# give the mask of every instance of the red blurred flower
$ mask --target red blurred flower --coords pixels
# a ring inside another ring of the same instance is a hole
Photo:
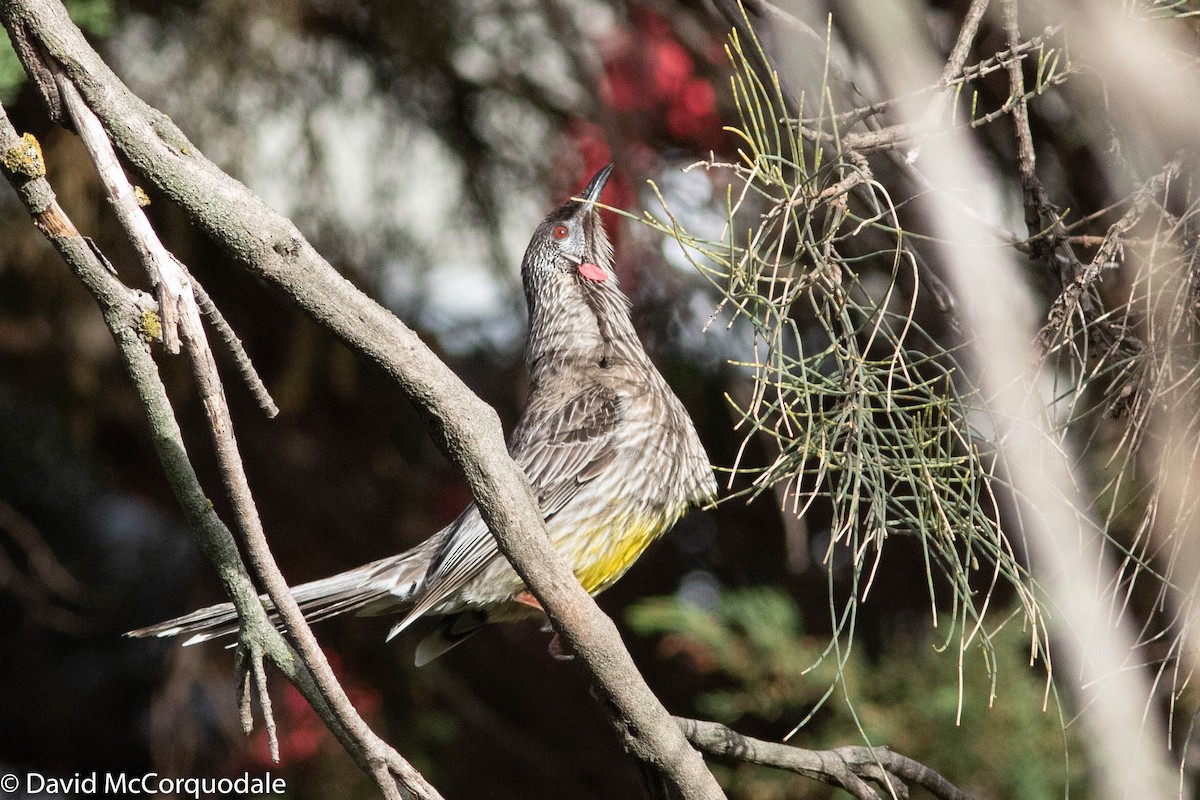
[[[280,763],[296,764],[316,757],[323,749],[336,750],[338,746],[329,730],[300,693],[290,682],[273,692],[273,711],[279,739]],[[330,665],[353,705],[362,716],[368,717],[378,712],[383,700],[377,690],[362,682],[353,674],[343,669],[341,659],[337,653],[327,653]],[[256,728],[250,748],[251,767],[265,771],[273,765],[266,729],[256,717]]]
[[[656,99],[664,100],[670,103],[672,96],[681,90],[694,72],[694,63],[692,57],[680,43],[673,39],[664,39],[650,43],[651,53],[651,75]]]
[[[652,10],[634,9],[631,27],[615,31],[598,46],[604,57],[604,74],[600,82],[600,96],[609,112],[623,119],[620,129],[635,140],[622,142],[622,149],[661,148],[664,137],[670,145],[704,151],[718,148],[724,135],[717,109],[717,92],[708,76],[697,72],[698,60],[679,40],[665,18]],[[715,38],[700,57],[702,64],[723,53]],[[577,125],[571,134],[581,149],[588,143],[579,135],[581,128]],[[600,162],[584,155],[589,169]]]

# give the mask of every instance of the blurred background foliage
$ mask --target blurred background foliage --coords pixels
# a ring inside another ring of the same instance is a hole
[[[767,739],[778,738],[780,730],[812,715],[812,721],[788,741],[812,749],[831,749],[863,737],[962,777],[959,786],[979,797],[1008,797],[1046,800],[1067,796],[1067,789],[1088,797],[1084,754],[1077,728],[1065,730],[1057,713],[1040,711],[1048,690],[1044,674],[1028,668],[1029,637],[1016,626],[1005,626],[994,641],[995,664],[985,665],[979,648],[970,650],[965,664],[934,650],[922,636],[898,630],[884,658],[873,658],[853,649],[840,668],[828,657],[829,636],[809,634],[796,599],[776,587],[754,587],[724,592],[714,613],[674,596],[636,600],[626,615],[633,631],[657,639],[657,656],[691,677],[689,709],[677,713],[723,722],[736,730]],[[818,798],[832,796],[831,790],[801,776],[741,763],[724,767],[720,777],[733,796],[752,798]],[[835,696],[825,696],[838,678]],[[996,685],[990,685],[989,669],[996,675]]]
[[[681,170],[703,158],[732,163],[742,142],[723,127],[739,120],[723,17],[704,1],[348,0],[81,0],[67,5],[118,74],[142,98],[170,115],[206,155],[292,218],[326,258],[423,336],[511,426],[524,395],[519,257],[539,217],[610,159],[619,165],[605,202],[634,213],[666,207],[685,228],[715,238],[726,221],[731,168]],[[276,683],[283,764],[269,764],[264,738],[239,735],[229,651],[120,639],[121,632],[222,599],[162,479],[137,402],[93,303],[50,250],[7,189],[0,189],[0,709],[0,765],[69,775],[86,769],[210,776],[268,769],[287,778],[291,798],[374,796],[370,786],[289,685]],[[1069,697],[1056,697],[1029,661],[1030,633],[1014,623],[995,633],[989,665],[979,649],[946,648],[929,610],[961,602],[913,536],[891,536],[863,591],[860,559],[838,536],[850,519],[816,493],[803,516],[780,512],[788,490],[725,474],[730,492],[755,496],[689,517],[599,601],[619,621],[648,680],[674,713],[714,717],[752,735],[778,740],[812,714],[792,741],[815,748],[868,741],[891,746],[989,798],[1062,797],[1067,780],[1082,798],[1088,790]],[[283,412],[268,422],[232,381],[229,388],[247,469],[272,546],[289,580],[306,581],[410,547],[456,516],[469,495],[393,385],[232,264],[152,191],[149,212],[168,247],[187,263],[238,331]],[[592,700],[581,668],[546,656],[547,637],[530,625],[492,628],[420,671],[410,665],[418,634],[384,646],[387,619],[334,619],[316,628],[358,708],[450,798],[637,797],[641,780]],[[715,465],[769,465],[779,455],[770,439],[734,430],[755,393],[752,326],[709,322],[722,297],[673,240],[650,227],[610,215],[620,276],[645,343],[692,414]],[[1050,84],[1030,108],[1043,178],[1078,236],[1099,234],[1123,212],[1128,182],[1144,181],[1161,168],[1104,116],[1100,82],[1085,73],[1071,93]],[[142,280],[78,140],[51,125],[8,51],[0,44],[0,94],[16,126],[39,137],[60,202],[132,285]],[[1096,383],[1078,478],[1111,504],[1110,536],[1134,546],[1144,523],[1142,487],[1104,477],[1123,430]],[[1012,132],[1002,123],[978,125],[972,136],[987,155],[1003,217],[1023,229]],[[833,9],[833,55],[867,92],[876,86],[869,53],[840,4],[812,2],[802,10],[818,32]],[[186,367],[163,358],[163,371],[206,486],[219,485]],[[742,765],[722,765],[732,797],[831,797],[830,791],[803,779]],[[915,2],[934,40],[950,48],[967,4],[953,0]],[[997,70],[979,77],[959,101],[982,112],[1004,106],[1008,83]],[[944,308],[922,301],[913,320],[941,348],[957,344]],[[840,606],[858,594],[855,644],[826,659]],[[1031,260],[1027,280],[1048,314],[1061,286]],[[829,339],[809,309],[793,316],[800,339],[819,353]],[[878,296],[893,278],[892,262],[862,273],[855,297]],[[986,19],[970,63],[1003,49],[1003,31]],[[1128,588],[1129,606],[1147,621],[1158,615],[1154,590]],[[1166,663],[1165,642],[1146,626],[1147,663]],[[1176,720],[1189,720],[1195,701],[1182,689],[1171,697]],[[826,53],[811,43],[796,49],[822,72]],[[1004,592],[991,600],[998,620],[1019,606]],[[900,219],[920,230],[920,208],[903,206]],[[1119,275],[1102,288],[1112,298],[1128,283]],[[1034,12],[1024,31],[1049,24]]]

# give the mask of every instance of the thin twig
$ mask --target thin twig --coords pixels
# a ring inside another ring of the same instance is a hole
[[[212,352],[203,336],[198,307],[191,303],[183,305],[187,320],[181,327],[183,342],[203,403],[226,494],[231,503],[253,572],[259,578],[279,615],[291,644],[309,667],[323,699],[355,737],[374,752],[386,747],[359,716],[332,671],[271,553],[249,485],[233,429],[232,419]],[[399,794],[392,776],[376,767],[373,773],[385,796],[399,798]]]
[[[1177,154],[1175,158],[1166,164],[1157,174],[1152,177],[1133,195],[1131,207],[1107,230],[1090,265],[1095,272],[1114,260],[1118,251],[1122,245],[1122,238],[1138,224],[1150,203],[1163,192],[1169,183],[1179,175],[1183,165],[1183,154]]]
[[[942,121],[948,108],[957,96],[957,84],[961,82],[965,63],[978,32],[979,27],[989,4],[989,0],[972,0],[964,18],[954,45],[943,68],[938,85],[938,92],[929,110],[929,120]],[[916,153],[907,155],[910,164],[916,157]],[[1018,56],[1012,59],[1019,62],[1022,57]]]
[[[1023,42],[1016,47],[1003,50],[977,63],[961,67],[959,72],[945,79],[947,70],[943,70],[943,80],[910,93],[884,99],[871,104],[840,113],[828,118],[830,123],[842,129],[864,118],[877,116],[892,108],[897,102],[916,99],[927,95],[940,93],[986,76],[1007,67],[1008,62],[1013,59],[1023,60],[1030,52],[1041,47],[1062,29],[1062,24],[1047,27],[1042,33]],[[820,121],[815,117],[806,117],[798,121],[791,119],[787,120],[792,124],[808,127]],[[960,30],[960,41],[963,34]]]
[[[1087,266],[1064,287],[1052,305],[1047,322],[1039,332],[1038,340],[1047,348],[1060,337],[1071,321],[1081,318],[1085,324],[1099,323],[1094,329],[1101,343],[1110,346],[1103,351],[1110,352],[1112,344],[1123,344],[1122,352],[1126,355],[1140,351],[1144,343],[1125,330],[1122,321],[1109,318],[1101,319],[1104,310],[1087,301],[1094,289],[1093,285],[1114,261],[1124,245],[1126,234],[1139,223],[1151,202],[1161,194],[1182,169],[1184,157],[1180,153],[1132,195],[1130,208],[1109,228],[1103,237],[1085,236],[1066,237],[1065,241],[1097,247],[1097,251]],[[1121,406],[1128,402],[1128,397],[1121,397]],[[1131,384],[1125,383],[1121,389],[1130,389]]]
[[[278,415],[279,410],[245,350],[242,342],[202,286],[194,276],[190,276],[193,292],[201,312],[214,328],[222,342],[229,351],[243,380],[249,388],[256,401],[269,419]]]
[[[268,736],[269,749],[273,763],[278,763],[280,759],[278,735],[268,688],[261,649],[256,644],[251,651],[251,665],[254,684],[258,695],[260,707],[264,716],[264,726]]]
[[[1010,96],[1015,102],[1012,112],[1018,146],[1018,166],[1025,194],[1026,221],[1029,232],[1032,236],[1044,228],[1041,221],[1045,198],[1036,174],[1036,157],[1029,125],[1028,106],[1024,99],[1025,93],[1022,62],[1012,60],[1006,64],[1010,85]],[[1020,39],[1015,0],[1002,0],[1002,16],[1008,43],[1011,49]]]
[[[264,665],[264,652],[261,644],[255,636],[243,636],[237,646],[235,658],[235,684],[237,688],[237,703],[239,710],[239,719],[243,733],[248,736],[252,733],[254,725],[253,716],[253,695],[257,694],[268,737],[269,752],[274,763],[280,763],[278,733],[268,689]]]
[[[192,294],[185,273],[178,269],[174,260],[158,238],[138,202],[134,187],[125,175],[110,141],[97,118],[84,103],[77,90],[64,75],[58,74],[57,85],[63,102],[103,181],[116,214],[147,271],[159,303],[163,344],[170,353],[178,353],[180,348],[179,320],[183,304],[192,303]]]
[[[155,232],[137,199],[136,189],[126,176],[109,139],[98,119],[84,103],[77,90],[65,76],[59,75],[57,83],[63,102],[104,183],[117,216],[147,271],[158,298],[163,344],[169,352],[178,353],[180,345],[180,318],[195,320],[196,316],[184,310],[184,304],[199,303],[233,356],[237,368],[268,417],[277,416],[278,410],[254,368],[240,341],[202,287],[197,284],[183,263],[167,250]]]
[[[1065,240],[1067,233],[1061,219],[1062,215],[1050,200],[1036,173],[1036,158],[1029,121],[1028,103],[1023,74],[1023,64],[1014,58],[1005,65],[1009,76],[1011,110],[1018,146],[1018,166],[1024,197],[1025,218],[1028,233],[1031,238],[1034,255],[1043,258],[1052,269],[1056,267],[1064,287],[1081,274],[1082,266]],[[1016,0],[1002,0],[1002,19],[1009,49],[1020,45]],[[1091,299],[1084,296],[1081,301],[1090,312]],[[1042,236],[1045,231],[1050,235]]]
[[[948,94],[953,81],[961,74],[983,18],[989,4],[989,0],[972,0],[959,31],[955,44],[949,55],[941,76],[941,83],[944,93]]]
[[[251,735],[254,727],[250,661],[251,657],[249,647],[240,643],[235,652],[235,684],[237,688],[237,704],[239,711],[239,721],[243,734],[247,736]]]
[[[913,144],[921,136],[930,136],[928,131],[923,132],[920,127],[909,123],[899,123],[867,132],[853,132],[840,135],[804,126],[798,130],[806,140],[837,145],[843,151],[855,151],[863,155],[884,151],[892,151]],[[945,135],[963,127],[978,128],[991,123],[1004,116],[1014,113],[1017,107],[1036,95],[1037,91],[1028,91],[1017,97],[1011,97],[999,107],[989,112],[954,126],[934,131],[933,135]],[[1043,86],[1058,85],[1066,80],[1070,72],[1065,71],[1047,78]]]

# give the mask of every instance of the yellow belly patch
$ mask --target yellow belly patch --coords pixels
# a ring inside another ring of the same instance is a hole
[[[669,529],[679,517],[679,513],[665,515],[621,515],[578,535],[574,540],[580,543],[567,555],[574,566],[575,574],[585,590],[594,595],[602,591],[622,577],[649,545]]]

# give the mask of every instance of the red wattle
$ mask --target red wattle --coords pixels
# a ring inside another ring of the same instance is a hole
[[[597,265],[592,263],[584,262],[579,265],[578,270],[579,274],[586,279],[597,283],[604,282],[608,277],[604,270]]]

